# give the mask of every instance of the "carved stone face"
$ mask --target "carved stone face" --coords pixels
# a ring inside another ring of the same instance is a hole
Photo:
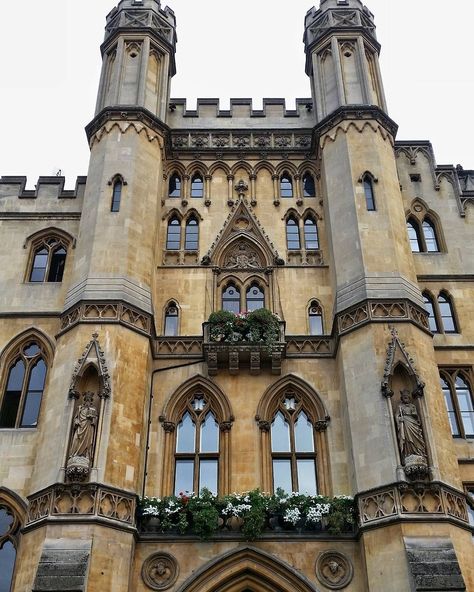
[[[403,391],[401,391],[401,399],[402,403],[407,404],[411,402],[411,395],[410,397],[409,391],[405,390]]]
[[[336,574],[340,568],[339,563],[338,563],[335,561],[329,561],[328,565],[330,570],[332,574]]]

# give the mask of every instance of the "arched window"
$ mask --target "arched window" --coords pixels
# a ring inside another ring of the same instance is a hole
[[[453,437],[470,438],[474,438],[474,402],[472,393],[472,389],[466,376],[462,373],[458,371],[447,371],[442,373],[440,380],[445,400]]]
[[[366,207],[368,211],[374,211],[376,210],[374,190],[373,184],[373,180],[369,174],[365,174],[363,178],[363,184],[366,203]]]
[[[61,239],[54,237],[46,238],[36,245],[34,252],[31,270],[29,276],[29,282],[61,282],[63,277],[67,253],[66,246]]]
[[[317,225],[315,220],[308,216],[304,222],[304,232],[305,250],[319,250],[319,243]]]
[[[167,336],[174,336],[178,335],[178,329],[179,313],[178,308],[175,302],[170,302],[166,308],[165,312],[164,335]]]
[[[229,284],[226,288],[222,293],[222,309],[228,311],[238,314],[240,311],[240,292],[237,287],[233,284]]]
[[[9,365],[6,384],[1,403],[0,412],[0,428],[27,428],[36,427],[45,383],[47,369],[42,350],[38,342],[32,341],[27,343],[21,348],[19,353]]]
[[[203,197],[204,185],[202,176],[198,173],[197,173],[192,177],[191,184],[191,197],[193,197],[198,198]]]
[[[434,225],[427,219],[425,219],[422,224],[422,227],[426,249],[427,252],[439,252],[439,249],[435,229]]]
[[[205,487],[215,494],[218,494],[219,468],[220,428],[215,415],[206,397],[203,393],[196,392],[193,398],[189,402],[176,429],[175,469],[174,488],[175,495],[184,492],[199,492]]]
[[[0,498],[0,592],[9,592],[12,584],[16,557],[16,546],[18,534],[20,527],[20,522],[15,513],[4,500],[2,495]]]
[[[286,227],[287,247],[288,250],[300,250],[300,241],[298,223],[293,217],[289,217],[286,223]]]
[[[122,180],[118,179],[114,182],[113,186],[111,206],[111,212],[118,212],[120,209],[122,190],[123,185]]]
[[[428,293],[423,293],[423,297],[425,308],[429,314],[429,327],[432,333],[438,333],[439,331],[438,322],[436,316],[435,310],[432,297]]]
[[[253,311],[265,307],[265,300],[264,293],[259,286],[255,282],[246,290],[246,311]]]
[[[318,302],[315,300],[310,303],[310,306],[308,311],[309,329],[309,335],[323,335],[323,324],[322,311],[321,307]]]
[[[181,180],[180,176],[176,173],[174,173],[170,178],[169,182],[168,195],[168,196],[173,198],[176,197],[181,197]]]
[[[293,185],[291,176],[285,171],[280,178],[280,196],[283,198],[289,198],[293,197]]]
[[[303,196],[306,197],[315,197],[316,195],[316,191],[314,178],[309,172],[305,173],[302,180],[303,182]]]
[[[185,233],[185,250],[198,250],[199,242],[199,227],[197,219],[191,216],[186,222]]]
[[[179,219],[173,216],[168,223],[166,249],[169,250],[179,250],[181,246],[181,224]]]
[[[457,333],[457,329],[454,316],[453,310],[452,303],[449,297],[441,292],[438,297],[438,304],[440,315],[441,321],[441,325],[445,333]]]
[[[407,229],[410,243],[412,252],[416,253],[422,251],[422,245],[420,240],[418,223],[411,219],[407,221]]]
[[[300,401],[295,393],[287,392],[277,410],[271,424],[271,444],[273,483],[273,490],[280,488],[287,492],[297,491],[301,493],[316,495],[317,491],[316,458],[314,432],[314,428]]]

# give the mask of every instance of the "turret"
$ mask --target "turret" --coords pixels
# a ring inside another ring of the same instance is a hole
[[[304,40],[306,55],[306,72],[310,78],[313,100],[316,106],[317,121],[321,121],[339,107],[349,105],[376,105],[386,112],[386,105],[378,60],[380,48],[375,35],[375,26],[372,13],[358,0],[322,0],[319,10],[313,7],[306,15]]]
[[[175,58],[176,37],[175,28],[176,23],[173,11],[169,8],[162,9],[159,0],[123,0],[107,15],[105,38],[101,48],[103,62],[96,109],[96,115],[106,107],[123,106],[136,106],[144,108],[163,121],[166,117],[171,78],[176,73]]]

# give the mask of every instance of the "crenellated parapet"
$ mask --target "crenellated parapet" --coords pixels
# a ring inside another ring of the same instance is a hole
[[[65,176],[41,176],[39,177],[34,189],[26,189],[27,181],[27,176],[2,176],[0,179],[0,198],[5,197],[13,197],[34,199],[44,195],[52,198],[63,199],[74,199],[83,196],[87,178],[86,176],[78,176],[76,179],[75,188],[71,190],[64,190],[65,180]]]

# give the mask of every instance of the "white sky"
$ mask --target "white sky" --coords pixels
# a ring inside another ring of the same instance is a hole
[[[2,119],[0,142],[0,175],[28,175],[28,187],[33,187],[39,175],[52,175],[60,168],[66,176],[66,187],[73,188],[76,175],[87,175],[89,151],[83,127],[93,118],[101,61],[99,51],[106,15],[114,6],[114,0],[0,0],[0,111]],[[472,41],[473,0],[453,0],[449,3],[430,0],[367,0],[368,7],[375,14],[378,38],[382,45],[381,66],[390,115],[400,126],[397,138],[401,140],[432,140],[438,164],[461,164],[466,168],[474,168],[472,145],[474,134],[474,77]],[[303,23],[306,12],[312,5],[310,0],[167,0],[177,17],[177,73],[172,84],[172,97],[186,97],[192,107],[197,97],[219,97],[225,109],[230,97],[252,97],[258,107],[263,97],[285,97],[291,108],[295,97],[310,97],[309,81],[304,72]]]

